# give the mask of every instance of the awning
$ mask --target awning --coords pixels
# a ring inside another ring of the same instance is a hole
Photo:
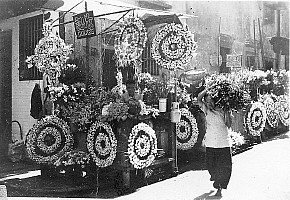
[[[196,16],[184,14],[169,12],[171,11],[165,11],[148,9],[144,8],[117,0],[48,0],[48,2],[42,6],[43,8],[57,11],[69,12],[78,14],[84,12],[85,12],[85,2],[87,2],[87,11],[93,11],[94,15],[100,18],[106,18],[112,20],[117,20],[122,17],[124,13],[110,14],[108,13],[122,12],[130,9],[134,10],[134,15],[141,17],[146,14],[157,15],[169,15],[176,14],[181,17],[196,17]],[[59,7],[55,8],[56,2],[60,5],[59,1],[63,4]]]

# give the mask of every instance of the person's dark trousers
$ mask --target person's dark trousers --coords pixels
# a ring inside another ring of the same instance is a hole
[[[226,189],[228,185],[231,176],[232,168],[232,160],[231,149],[230,147],[220,148],[213,148],[207,147],[206,150],[206,162],[207,168],[211,176],[211,180],[214,181],[213,186],[218,189],[219,188]]]

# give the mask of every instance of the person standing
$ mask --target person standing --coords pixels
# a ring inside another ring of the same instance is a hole
[[[217,190],[215,196],[222,196],[222,189],[227,189],[231,175],[232,171],[232,156],[230,144],[230,139],[228,129],[231,125],[231,119],[229,111],[225,111],[215,105],[213,100],[208,92],[208,88],[198,94],[197,100],[199,105],[205,114],[206,120],[205,147],[206,145],[206,162],[207,168],[211,177],[210,180],[214,181],[213,185]]]

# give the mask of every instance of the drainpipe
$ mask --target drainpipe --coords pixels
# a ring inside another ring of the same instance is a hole
[[[276,37],[280,37],[280,10],[275,10],[275,25]],[[277,71],[279,70],[280,64],[280,56],[281,58],[280,52],[278,53],[274,53],[275,58],[274,61],[274,70]]]

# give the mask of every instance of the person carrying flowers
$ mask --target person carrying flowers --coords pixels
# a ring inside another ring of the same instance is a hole
[[[208,171],[211,176],[210,180],[214,181],[213,185],[217,190],[215,196],[222,196],[221,189],[227,189],[228,184],[231,176],[232,168],[232,157],[230,145],[230,139],[228,129],[231,125],[231,119],[230,115],[229,110],[222,109],[213,99],[210,92],[215,86],[207,87],[207,88],[198,94],[197,100],[199,105],[204,113],[205,113],[206,121],[205,146],[206,146],[206,163]]]

